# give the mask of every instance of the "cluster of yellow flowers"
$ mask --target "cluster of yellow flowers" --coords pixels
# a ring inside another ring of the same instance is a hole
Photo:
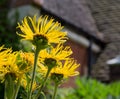
[[[69,77],[70,76],[75,76],[79,74],[79,72],[75,69],[79,67],[79,66],[73,58],[71,58],[72,51],[70,47],[68,46],[64,46],[64,44],[68,38],[67,37],[67,33],[62,31],[63,28],[60,23],[56,22],[55,21],[54,19],[50,18],[47,16],[42,16],[37,19],[35,14],[34,18],[29,17],[25,17],[20,25],[20,23],[18,23],[18,27],[17,27],[20,31],[16,33],[23,38],[20,40],[27,40],[31,42],[33,44],[34,48],[34,52],[25,52],[19,51],[13,52],[11,48],[8,49],[3,46],[0,47],[0,79],[3,83],[8,77],[6,76],[10,76],[14,81],[16,84],[19,80],[19,86],[22,86],[27,89],[28,94],[27,99],[32,99],[30,98],[37,99],[38,99],[40,93],[45,85],[45,83],[48,77],[49,77],[53,80],[56,85],[59,85],[62,81],[64,79]],[[36,73],[42,75],[43,79],[44,79],[42,83],[40,82],[36,82],[35,77],[36,79]],[[32,96],[32,92],[36,89],[38,89],[37,94],[34,98]],[[15,97],[11,99],[14,99],[17,97],[14,94],[13,97]],[[53,99],[56,98],[54,94]]]
[[[31,53],[16,52],[12,52],[12,49],[7,49],[3,47],[5,46],[1,46],[0,49],[0,80],[3,81],[4,81],[7,75],[11,75],[16,81],[18,78],[22,78],[25,73],[29,72],[32,67],[33,63],[32,64],[33,60],[34,57],[30,57],[32,56]]]

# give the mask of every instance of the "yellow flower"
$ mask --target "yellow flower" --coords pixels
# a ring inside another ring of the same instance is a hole
[[[70,77],[71,76],[75,76],[79,74],[79,72],[75,70],[79,67],[79,64],[76,63],[75,60],[66,60],[63,66],[61,63],[59,67],[58,65],[57,67],[52,69],[51,74],[53,73],[58,74],[62,74],[64,78]]]
[[[64,47],[63,44],[59,44],[55,47],[49,48],[50,49],[41,50],[39,54],[39,60],[42,62],[44,62],[42,63],[51,68],[55,66],[57,66],[55,65],[59,62],[57,61],[65,60],[69,59],[69,57],[72,53],[72,51],[69,46]]]
[[[72,51],[70,47],[68,46],[64,47],[63,44],[59,44],[55,47],[54,47],[47,49],[41,50],[39,54],[39,58],[42,60],[46,59],[47,58],[51,58],[57,60],[65,60],[69,59],[69,57],[72,53]]]
[[[28,76],[24,75],[21,81],[21,85],[27,92],[30,86],[30,82],[29,82],[31,78],[30,77],[29,75],[27,79],[27,77]],[[32,91],[35,91],[36,90],[38,86],[36,82],[34,82],[32,87]]]
[[[4,48],[4,46],[1,46],[0,49],[0,79],[3,79],[4,73],[7,71],[3,68],[6,67],[5,65],[7,61],[7,57],[11,54],[12,50],[10,49]]]
[[[9,55],[12,51],[11,49],[4,48],[4,46],[1,46],[0,49],[0,66],[3,65],[4,65],[5,61]]]
[[[63,28],[60,23],[53,21],[55,20],[51,18],[49,21],[48,16],[44,16],[44,17],[42,16],[37,19],[39,20],[36,20],[36,14],[33,18],[29,17],[25,17],[24,20],[23,19],[21,26],[18,22],[18,28],[21,28],[19,29],[23,32],[22,33],[18,33],[19,36],[23,37],[23,40],[29,40],[33,42],[33,44],[36,43],[36,40],[43,43],[43,44],[47,44],[46,43],[49,45],[51,43],[56,43],[65,42],[66,40],[66,32],[63,32],[62,30]]]
[[[72,59],[68,60],[67,60],[63,63],[60,62],[56,67],[52,68],[51,72],[50,70],[50,75],[48,76],[52,76],[52,74],[58,75],[56,74],[60,75],[58,74],[63,75],[63,79],[66,78],[70,77],[71,76],[75,76],[79,74],[79,73],[76,69],[78,68],[80,64],[77,64],[75,60]],[[39,68],[38,72],[40,72],[40,73],[45,75],[47,71],[48,70],[46,66],[44,66],[41,64]]]
[[[27,55],[25,55],[26,53],[22,54],[24,53],[16,52],[12,52],[14,53],[11,52],[9,53],[7,53],[7,57],[4,58],[4,60],[2,60],[2,64],[0,64],[0,79],[4,81],[6,75],[8,75],[8,74],[12,76],[14,79],[21,78],[25,73],[29,72],[31,68],[31,64],[32,62],[30,58],[33,58],[31,57],[24,57],[26,56],[29,54],[27,53]],[[27,58],[29,59],[24,59]]]
[[[21,62],[20,61],[27,64],[27,66],[33,66],[34,64],[34,54],[30,52],[29,53],[25,52],[20,52],[20,57],[22,59],[17,61]]]
[[[9,57],[8,55],[4,61],[1,61],[5,64],[0,65],[0,79],[3,80],[4,80],[6,75],[9,74],[14,78],[18,77],[19,73],[19,69],[17,65],[16,64],[16,60],[17,54],[15,53],[10,54]]]

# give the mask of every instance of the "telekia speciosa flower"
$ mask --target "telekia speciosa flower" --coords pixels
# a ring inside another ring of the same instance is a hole
[[[66,41],[67,37],[66,38],[67,33],[63,31],[62,32],[63,27],[60,23],[55,21],[53,18],[49,18],[48,16],[40,16],[37,20],[36,16],[36,14],[33,18],[29,17],[25,17],[20,25],[20,23],[18,23],[18,27],[16,28],[18,28],[22,31],[18,33],[17,34],[22,37],[23,40],[28,40],[32,42],[33,44],[38,46],[39,45],[44,45],[44,47],[48,45],[54,43],[52,44],[56,43],[54,44],[58,43],[62,43]]]

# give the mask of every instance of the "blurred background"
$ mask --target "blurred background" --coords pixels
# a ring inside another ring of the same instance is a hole
[[[102,82],[107,83],[109,83],[120,80],[120,72],[119,59],[117,58],[118,61],[111,62],[113,63],[108,65],[108,61],[114,59],[120,55],[120,5],[120,1],[118,0],[85,0],[0,0],[0,45],[4,45],[3,44],[7,47],[12,47],[14,51],[19,50],[29,51],[31,50],[31,46],[29,42],[20,42],[20,38],[16,35],[16,30],[17,22],[21,22],[22,19],[26,16],[32,16],[36,14],[38,15],[36,16],[45,15],[49,15],[49,16],[54,18],[58,21],[65,27],[63,30],[68,31],[68,35],[69,39],[66,43],[66,45],[70,45],[73,51],[73,57],[82,65],[78,69],[80,72],[80,77],[94,78]],[[69,85],[75,86],[74,82],[75,78],[71,78],[69,83],[68,83],[63,86],[71,86]],[[26,47],[26,43],[28,46],[30,47]]]

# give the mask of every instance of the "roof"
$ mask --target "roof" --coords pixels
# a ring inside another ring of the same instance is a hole
[[[30,4],[34,1],[32,0],[10,0],[9,3],[10,8],[13,7],[14,7],[25,5]]]
[[[76,27],[80,28],[84,31],[95,37],[99,38],[99,33],[93,18],[89,9],[88,6],[87,2],[84,0],[44,0],[41,6],[42,6],[43,9],[55,15],[69,23],[74,25]]]
[[[97,26],[98,26],[100,31],[104,34],[104,39],[109,43],[107,43],[105,48],[103,52],[100,54],[98,59],[97,60],[96,64],[93,65],[93,75],[92,73],[93,77],[94,77],[100,80],[105,81],[112,80],[110,73],[110,68],[108,64],[106,62],[111,59],[117,56],[118,55],[120,55],[120,0],[90,0],[91,12],[92,12],[94,17],[96,21]],[[119,72],[119,69],[118,70]]]

